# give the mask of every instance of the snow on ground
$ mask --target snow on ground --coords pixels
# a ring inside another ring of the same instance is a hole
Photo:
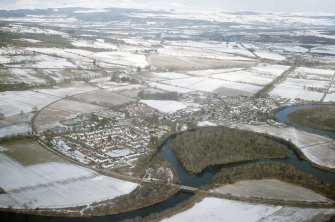
[[[42,42],[42,41],[34,39],[20,38],[21,39],[17,39],[21,41],[26,41],[32,43],[38,43]]]
[[[335,70],[325,69],[319,69],[304,67],[297,67],[295,71],[300,73],[313,74],[318,75],[322,75],[333,76],[335,74]]]
[[[287,78],[286,80],[275,87],[269,94],[292,99],[300,99],[312,101],[319,101],[323,98],[324,94],[325,93],[321,92],[314,90],[313,92],[312,88],[319,88],[324,90],[328,87],[329,83],[329,81],[310,80],[306,79],[299,79]]]
[[[0,63],[3,64],[10,63],[12,61],[11,57],[4,55],[0,55]]]
[[[231,42],[227,44],[227,43],[210,42],[206,42],[200,41],[202,42],[188,41],[179,41],[177,42],[168,42],[168,44],[170,44],[174,46],[195,48],[204,49],[206,49],[221,52],[233,54],[238,54],[251,57],[255,56],[249,51],[242,47],[239,43]]]
[[[278,54],[271,53],[269,52],[256,50],[255,53],[257,55],[262,58],[272,60],[281,61],[287,59],[283,56]]]
[[[1,30],[5,31],[21,33],[43,34],[50,35],[58,35],[64,38],[68,38],[70,36],[66,33],[49,29],[43,29],[36,27],[31,27],[15,24],[11,24],[13,25],[1,27]],[[29,17],[24,17],[24,18],[20,17],[21,18],[1,18],[1,20],[13,21],[14,20],[19,20],[23,21],[23,20],[27,21],[28,20],[24,19]],[[42,22],[44,22],[46,21],[41,18],[38,19]]]
[[[30,65],[34,68],[42,68],[40,69],[47,68],[61,69],[64,68],[76,68],[76,66],[64,58],[60,58],[47,55],[36,55],[34,58],[35,62]]]
[[[238,82],[256,85],[263,86],[272,82],[274,78],[275,77],[269,76],[263,76],[257,73],[256,73],[249,71],[235,71],[235,72],[219,74],[212,75],[211,77],[214,78],[230,81]]]
[[[41,108],[58,99],[59,98],[54,96],[43,94],[38,93],[31,91],[7,91],[9,92],[4,92],[0,93],[0,113],[2,113],[6,116],[8,116],[17,115],[21,113],[25,113],[33,111],[36,111]]]
[[[22,124],[18,124],[4,127],[0,128],[0,138],[3,138],[18,135],[26,135],[31,133],[31,126],[27,123],[20,123]]]
[[[186,73],[187,75],[196,76],[211,76],[216,74],[220,74],[233,72],[241,70],[244,70],[241,68],[228,68],[226,69],[213,69],[201,70],[197,70],[187,71]]]
[[[124,149],[112,150],[106,153],[109,156],[113,158],[117,158],[129,155],[133,153],[133,150],[129,149],[125,148],[127,149]]]
[[[108,63],[123,65],[128,66],[137,67],[141,67],[143,68],[149,66],[149,64],[146,59],[145,55],[138,54],[134,54],[129,52],[123,52],[119,51],[121,52],[102,52],[94,53],[92,57],[98,60]]]
[[[34,72],[36,71],[30,69],[16,68],[10,68],[12,69],[8,69],[14,76],[16,80],[20,80],[25,83],[28,84],[33,84],[35,83],[39,84],[43,84],[47,82],[43,79],[38,78],[32,75],[37,72]]]
[[[190,92],[195,91],[195,90],[183,88],[175,86],[170,86],[172,85],[165,84],[154,82],[150,82],[149,85],[150,86],[154,88],[155,88],[171,92],[186,93]]]
[[[90,85],[86,84],[82,83],[84,84],[74,84],[73,86],[67,87],[56,87],[49,89],[36,89],[32,91],[50,95],[61,97],[63,97],[75,95],[81,93],[97,90],[99,88],[94,87]]]
[[[324,100],[324,102],[335,102],[335,92],[327,94]]]
[[[318,164],[322,166],[326,166],[326,167],[335,169],[335,142],[331,142],[331,143],[322,144],[303,148],[302,151],[306,157],[312,161],[313,162]]]
[[[161,83],[162,83],[177,87],[186,88],[192,90],[196,90],[200,91],[211,92],[221,87],[223,87],[233,89],[237,89],[243,91],[254,93],[258,92],[258,91],[263,88],[255,85],[254,85],[235,82],[222,80],[215,79],[211,78],[195,77],[188,77],[190,78],[177,79],[173,80],[161,81]]]
[[[173,113],[179,110],[181,110],[187,108],[187,104],[178,101],[168,100],[141,100],[140,102],[145,104],[157,110],[164,113]]]
[[[284,140],[292,142],[309,160],[321,166],[335,169],[335,156],[334,141],[330,138],[298,130],[294,128],[280,128],[268,126],[260,126],[242,125],[238,127],[240,128],[257,132],[264,133],[284,139]]]
[[[165,48],[159,48],[158,50],[158,54],[161,55],[166,55],[178,57],[192,57],[214,59],[220,60],[235,61],[255,61],[255,60],[248,58],[240,56],[235,56],[231,54],[215,51],[206,49],[196,48],[188,48],[168,46],[163,47]]]
[[[335,55],[335,46],[333,45],[322,45],[324,46],[320,46],[312,48],[311,51],[313,53],[328,54],[330,54]]]
[[[225,185],[219,188],[215,188],[212,192],[217,192],[223,194],[231,194],[235,196],[250,197],[256,197],[265,199],[286,200],[300,201],[317,202],[332,202],[331,200],[309,189],[293,184],[285,182],[275,179],[263,179],[261,180],[244,180],[231,184]]]
[[[252,70],[257,72],[258,73],[265,75],[269,75],[277,77],[281,75],[283,73],[290,68],[289,66],[281,65],[276,65],[262,64],[252,68]]]
[[[281,51],[281,52],[283,51],[295,53],[305,53],[309,51],[307,48],[302,47],[298,46],[276,45],[274,46],[272,46],[269,48],[275,51]]]
[[[117,50],[118,48],[117,46],[109,43],[105,43],[105,41],[101,39],[93,40],[90,41],[81,39],[80,40],[76,40],[72,41],[72,45],[76,46],[77,47],[93,48],[104,49],[112,49]]]
[[[72,159],[74,159],[81,163],[85,164],[89,164],[91,162],[85,158],[86,156],[81,152],[77,150],[74,150],[70,147],[61,139],[58,139],[56,138],[52,140],[52,144],[54,145],[58,152],[59,152]]]
[[[173,72],[155,72],[157,73],[152,73],[152,75],[160,77],[164,79],[173,79],[183,78],[187,78],[191,77],[185,74]]]
[[[29,47],[31,48],[25,48],[26,51],[36,52],[51,55],[56,55],[72,61],[77,65],[81,65],[83,64],[88,65],[92,65],[93,63],[93,59],[89,58],[89,57],[94,53],[86,50],[76,49],[70,49],[50,48],[33,48]]]
[[[40,164],[24,167],[7,156],[0,154],[0,186],[8,193],[0,195],[0,207],[5,208],[10,206],[15,209],[22,209],[26,208],[30,209],[39,208],[64,208],[68,207],[81,206],[92,203],[114,198],[118,196],[128,194],[138,186],[134,183],[100,175],[89,169],[74,165],[65,163],[52,163]]]
[[[297,222],[310,220],[321,214],[333,214],[335,211],[334,209],[321,209],[299,208],[288,207],[268,205],[260,205],[252,204],[230,200],[221,199],[217,198],[207,197],[189,209],[161,221],[168,222],[175,222],[179,221],[186,222],[201,222],[205,221],[218,222],[246,221],[250,222],[271,221],[284,221]]]
[[[217,124],[209,121],[201,121],[196,124],[200,127],[209,126],[217,126]]]

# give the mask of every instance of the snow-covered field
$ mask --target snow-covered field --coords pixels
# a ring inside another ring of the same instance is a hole
[[[187,104],[176,101],[164,100],[142,100],[139,102],[141,102],[161,112],[166,113],[173,113],[179,110],[181,110],[187,108]]]
[[[190,92],[195,91],[195,90],[183,88],[177,86],[173,86],[166,84],[154,82],[150,82],[149,85],[150,86],[154,88],[155,88],[171,92],[186,93]]]
[[[160,48],[157,52],[161,55],[166,55],[178,57],[193,57],[204,58],[220,60],[241,61],[255,61],[255,60],[248,58],[240,56],[236,56],[229,53],[220,52],[218,51],[214,51],[209,49],[197,48],[181,47],[167,46],[163,47],[165,48]]]
[[[314,53],[326,54],[330,54],[335,55],[335,49],[334,45],[327,45],[323,46],[319,46],[311,49],[311,52]]]
[[[335,213],[335,209],[320,209],[300,208],[266,205],[259,205],[240,202],[229,200],[208,197],[195,204],[192,208],[166,219],[162,220],[164,222],[201,222],[205,221],[218,222],[228,221],[226,222],[239,221],[257,222],[264,221],[283,221],[298,222],[311,220],[319,215],[327,215]]]
[[[262,89],[262,87],[254,85],[243,83],[236,82],[217,79],[204,77],[191,77],[187,78],[177,79],[161,81],[159,82],[165,84],[175,87],[183,88],[187,89],[191,91],[200,91],[211,92],[222,87],[244,91],[251,93],[255,93]],[[152,87],[155,84],[151,84]],[[224,75],[226,74],[221,74]],[[162,89],[164,88],[159,88]]]
[[[261,64],[251,68],[240,69],[242,68],[214,69],[188,71],[179,73],[177,72],[169,72],[151,73],[150,80],[155,82],[148,83],[150,86],[169,91],[174,91],[182,93],[192,91],[199,91],[212,92],[220,88],[224,88],[233,90],[237,90],[241,91],[243,95],[251,95],[259,91],[266,85],[271,83],[275,78],[279,76],[289,68],[289,66],[279,65]]]
[[[228,43],[207,42],[183,41],[180,41],[176,42],[168,42],[168,44],[175,46],[191,48],[204,49],[210,50],[227,53],[233,54],[237,54],[250,57],[254,57],[254,55],[250,52],[244,48],[238,43],[232,42]]]
[[[114,198],[121,195],[127,194],[136,188],[137,184],[100,175],[93,171],[85,168],[70,164],[62,163],[52,163],[40,164],[24,167],[18,163],[4,155],[0,154],[0,185],[8,194],[0,194],[0,207],[6,208],[11,207],[16,209],[54,208],[62,208],[80,206],[96,202]]]
[[[321,69],[302,67],[298,67],[291,73],[289,75],[287,79],[275,86],[275,87],[270,93],[270,95],[274,95],[284,97],[291,99],[300,99],[310,101],[321,101],[326,94],[325,101],[329,102],[331,101],[335,101],[331,95],[332,89],[329,87],[333,78],[335,74],[335,70],[327,69]],[[327,94],[328,90],[330,93]]]
[[[93,48],[108,49],[112,49],[117,50],[118,48],[117,46],[112,44],[106,43],[105,42],[103,39],[98,39],[91,41],[86,40],[82,39],[78,40],[74,40],[71,44],[77,47],[84,47]]]
[[[313,134],[292,128],[281,128],[266,126],[258,126],[242,125],[238,127],[240,128],[253,131],[261,133],[265,133],[270,135],[285,139],[285,140],[290,141],[311,161],[318,165],[330,168],[335,169],[335,152],[334,148],[335,146],[335,142],[331,139],[327,137],[322,136]]]
[[[92,57],[100,61],[113,64],[129,66],[136,67],[141,67],[143,68],[149,66],[149,64],[147,61],[145,56],[141,54],[136,54],[128,52],[119,51],[117,52],[102,52],[94,53]]]
[[[7,70],[12,73],[16,81],[20,80],[21,81],[27,84],[43,84],[47,82],[44,79],[38,78],[35,76],[33,76],[37,73],[35,71],[30,69],[16,68],[12,68]]]
[[[249,71],[238,71],[234,72],[221,74],[218,74],[212,75],[212,78],[215,78],[230,81],[238,82],[256,85],[263,86],[272,82],[274,78],[271,76],[264,76],[260,75],[260,74]]]
[[[287,78],[284,82],[276,86],[269,94],[288,98],[293,99],[299,99],[311,101],[320,101],[323,97],[325,92],[321,92],[319,91],[322,90],[326,90],[330,82],[326,81],[312,80]],[[314,88],[321,89],[320,90],[314,90],[312,89]]]
[[[251,197],[255,197],[267,199],[284,200],[302,201],[315,202],[332,202],[331,200],[313,191],[297,185],[285,182],[275,179],[263,179],[261,180],[245,180],[230,184],[214,189],[213,192],[216,192],[224,194],[231,194],[235,196]]]
[[[37,89],[32,91],[37,92],[49,95],[60,97],[72,96],[73,95],[86,92],[97,90],[98,88],[92,86],[87,84],[74,84],[73,86],[65,87],[56,87],[49,89]]]
[[[262,51],[256,50],[255,53],[257,55],[261,58],[272,60],[281,61],[287,59],[283,56],[278,54],[272,53],[266,51]]]
[[[31,133],[31,128],[30,124],[26,123],[19,123],[21,124],[9,125],[11,126],[1,127],[0,130],[0,139],[3,138],[12,136],[17,135],[26,135]]]
[[[290,67],[289,66],[281,65],[275,65],[265,64],[261,64],[257,66],[252,68],[252,72],[253,71],[262,75],[268,75],[276,77],[280,76],[283,72],[287,71]]]
[[[17,114],[30,112],[32,111],[36,111],[41,108],[58,99],[59,98],[51,95],[49,95],[43,94],[31,91],[7,91],[9,92],[4,92],[0,93],[0,113],[2,113],[6,116],[19,115]]]

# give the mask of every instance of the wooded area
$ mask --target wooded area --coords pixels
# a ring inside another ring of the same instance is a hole
[[[203,128],[193,131],[186,132],[176,137],[173,141],[173,148],[178,158],[186,169],[195,173],[199,173],[208,166],[212,165],[223,164],[259,159],[270,158],[284,158],[289,156],[289,150],[282,144],[269,137],[253,132],[236,129],[232,129],[224,127],[210,127],[208,128]]]

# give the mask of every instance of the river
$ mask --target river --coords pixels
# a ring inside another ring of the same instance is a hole
[[[237,163],[208,167],[200,174],[191,174],[181,165],[174,154],[172,147],[172,141],[174,137],[174,136],[168,138],[160,148],[157,154],[158,155],[164,158],[173,166],[179,177],[181,185],[184,185],[198,188],[210,184],[213,180],[214,176],[222,169],[236,166],[247,163],[262,163],[273,162],[291,165],[302,171],[313,175],[313,176],[330,184],[335,185],[335,174],[314,167],[307,161],[303,160],[295,153],[293,149],[288,146],[286,147],[291,150],[289,158],[283,159],[267,159],[248,161],[241,163]],[[129,212],[116,215],[110,215],[99,217],[78,218],[56,217],[51,217],[28,215],[9,213],[4,212],[0,214],[0,221],[19,221],[42,222],[46,221],[51,222],[89,222],[102,222],[109,221],[107,222],[123,220],[131,218],[148,216],[153,213],[157,213],[170,208],[190,198],[192,194],[184,192],[179,192],[179,193],[170,198],[155,205]],[[286,108],[276,114],[277,121],[279,121],[310,132],[326,136],[330,136],[335,138],[335,132],[323,130],[307,128],[293,122],[288,119],[289,114],[295,111],[314,106],[325,106],[323,105],[302,105],[298,106],[294,106]]]

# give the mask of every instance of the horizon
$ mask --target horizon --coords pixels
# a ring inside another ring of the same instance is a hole
[[[16,0],[12,1],[8,0],[0,0],[0,10],[32,9],[63,8],[73,7],[94,9],[117,8],[130,8],[156,10],[170,10],[172,9],[180,11],[185,10],[196,10],[205,11],[212,10],[224,12],[237,12],[244,11],[282,13],[304,13],[331,14],[335,14],[335,2],[331,0],[323,0],[321,5],[320,1],[312,0],[298,0],[293,2],[288,0],[269,0],[265,2],[262,0],[251,0],[253,1],[241,0],[236,1],[230,0],[210,0],[205,2],[198,0],[193,1],[189,0],[172,1],[168,3],[157,3],[157,1],[149,0],[141,0],[137,1],[131,0],[99,0],[94,2],[67,0],[48,1],[38,0]]]

